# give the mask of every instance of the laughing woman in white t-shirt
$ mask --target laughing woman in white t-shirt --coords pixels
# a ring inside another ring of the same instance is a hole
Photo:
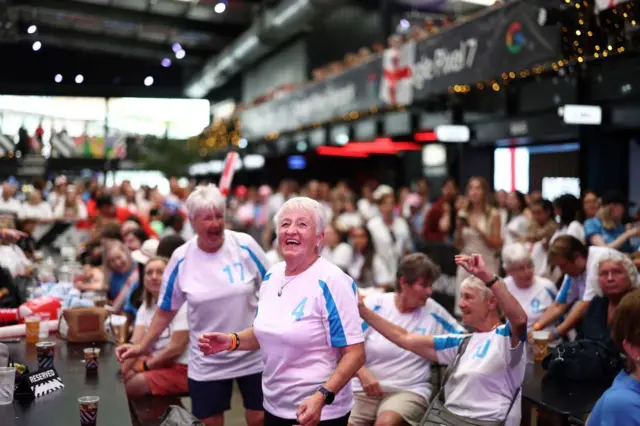
[[[151,354],[129,359],[122,363],[122,374],[125,381],[126,391],[130,397],[138,397],[150,394],[155,396],[174,395],[180,395],[188,392],[187,375],[189,330],[188,326],[186,305],[183,304],[169,326],[153,344]],[[144,301],[137,313],[133,335],[131,339],[133,343],[141,341],[143,337],[148,330],[157,307],[157,303],[164,271],[168,262],[166,258],[156,257],[149,260],[145,266],[143,278],[144,288]]]
[[[434,336],[409,331],[382,318],[363,303],[359,305],[362,318],[372,327],[394,343],[433,362],[453,364],[465,341],[466,345],[455,370],[446,383],[444,389],[445,402],[443,406],[432,402],[431,414],[439,414],[442,419],[452,414],[467,419],[486,421],[488,425],[500,425],[506,420],[506,426],[516,426],[520,424],[521,411],[520,404],[521,398],[520,389],[523,382],[526,366],[525,348],[527,317],[525,312],[500,279],[487,269],[481,255],[474,254],[470,256],[462,255],[456,256],[456,263],[472,275],[464,280],[461,286],[459,304],[464,324],[476,332],[467,335],[453,334]],[[507,324],[501,324],[500,308],[507,319]]]
[[[270,269],[261,288],[258,309],[253,327],[231,334],[209,333],[200,337],[200,348],[206,355],[226,351],[260,350],[265,364],[262,384],[264,396],[265,426],[346,426],[353,401],[350,380],[362,366],[365,360],[361,323],[358,312],[356,286],[352,279],[333,264],[318,255],[326,223],[323,207],[318,202],[306,197],[299,197],[287,200],[276,216],[278,239],[284,260]]]
[[[196,236],[174,251],[165,271],[157,309],[147,332],[139,343],[118,348],[117,355],[120,360],[139,356],[151,348],[152,343],[164,332],[181,308],[186,304],[190,334],[188,374],[189,395],[192,401],[192,413],[207,426],[222,426],[224,422],[224,412],[230,409],[233,381],[237,382],[243,398],[248,426],[261,426],[263,421],[263,398],[261,387],[263,366],[258,350],[222,354],[217,357],[206,357],[198,348],[198,338],[204,333],[211,330],[230,332],[251,326],[257,307],[257,292],[268,267],[265,254],[253,238],[247,234],[225,230],[225,199],[215,185],[198,186],[186,201],[187,211]]]

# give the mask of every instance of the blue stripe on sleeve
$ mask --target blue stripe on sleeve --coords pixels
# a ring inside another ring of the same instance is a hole
[[[367,323],[363,321],[362,326],[362,331],[364,332],[371,327],[370,326],[368,323]],[[372,308],[372,309],[375,313],[376,312],[380,311],[381,307],[380,305],[377,305]]]
[[[326,282],[319,280],[319,284],[322,290],[325,299],[326,309],[328,313],[330,339],[332,347],[343,347],[347,346],[347,340],[337,307]]]
[[[495,329],[496,333],[496,334],[507,337],[510,337],[511,335],[510,323],[508,321],[507,323],[503,325],[498,327]]]
[[[465,333],[461,330],[460,330],[442,317],[434,313],[431,313],[431,315],[444,329],[447,333],[456,334],[460,334]]]
[[[160,308],[166,311],[172,311],[172,297],[176,280],[178,275],[180,265],[181,265],[186,258],[180,258],[176,264],[169,277],[163,298],[163,299],[160,305]]]
[[[434,339],[434,347],[436,351],[441,351],[447,349],[456,347],[460,345],[466,336],[461,336],[447,335],[445,336],[436,336],[432,339]]]
[[[560,290],[555,301],[559,303],[563,303],[563,304],[567,303],[568,297],[568,293],[570,289],[572,280],[571,275],[570,277],[567,273],[564,280]]]
[[[268,280],[270,279],[272,274],[270,273],[266,273],[268,274],[264,275],[263,280],[263,282]]]
[[[260,273],[261,278],[265,279],[264,278],[266,274],[266,270],[264,266],[261,262],[257,255],[247,246],[245,245],[240,245],[241,248],[247,251],[249,255],[253,261],[256,265]]]
[[[552,300],[555,300],[556,296],[552,290],[550,288],[546,287],[545,288],[545,289],[550,297],[551,297]]]
[[[352,288],[355,295],[357,295],[358,291],[357,293],[357,286],[354,280],[352,283]]]

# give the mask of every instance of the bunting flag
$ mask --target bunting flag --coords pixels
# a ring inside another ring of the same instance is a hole
[[[597,13],[599,13],[604,10],[612,8],[620,4],[625,3],[630,0],[595,0],[594,5],[596,14]]]

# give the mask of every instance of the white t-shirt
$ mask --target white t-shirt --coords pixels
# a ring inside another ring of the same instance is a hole
[[[406,391],[416,393],[428,401],[432,391],[429,381],[430,371],[430,362],[424,358],[412,352],[404,350],[387,339],[364,322],[362,326],[365,333],[365,350],[367,357],[366,366],[377,379],[385,393]],[[396,293],[385,293],[366,296],[365,304],[380,316],[410,332],[428,335],[436,335],[452,333],[464,333],[465,331],[449,313],[442,306],[432,299],[428,299],[426,305],[408,313],[402,313],[397,309],[395,301]],[[353,378],[352,385],[354,392],[362,392],[363,388],[358,378]]]
[[[17,276],[26,272],[27,268],[31,266],[31,261],[26,256],[20,247],[14,244],[9,245],[0,245],[0,267],[6,268],[13,277]]]
[[[320,255],[324,258],[333,263],[345,271],[349,266],[353,256],[353,250],[349,244],[345,243],[340,243],[333,249],[326,246],[321,249]]]
[[[538,276],[534,276],[532,285],[528,288],[521,288],[516,285],[512,276],[508,276],[504,280],[506,287],[519,303],[527,315],[528,319],[527,328],[532,329],[533,325],[538,321],[546,309],[555,301],[557,292],[553,283],[548,279]],[[551,326],[547,329],[551,330],[553,327]]]
[[[13,197],[8,199],[9,200],[4,200],[4,198],[0,197],[0,215],[8,213],[18,215],[21,209],[21,202]]]
[[[334,373],[340,358],[340,348],[360,343],[364,340],[358,308],[358,300],[354,281],[336,266],[325,259],[319,258],[310,268],[295,277],[285,277],[285,262],[277,263],[267,274],[260,290],[258,311],[254,323],[254,331],[261,348],[260,352],[264,361],[263,384],[264,408],[273,415],[287,419],[296,419],[296,411],[301,403],[316,392]],[[323,408],[321,420],[341,418],[351,411],[353,401],[352,386],[348,383],[336,396],[334,403]],[[277,296],[283,285],[282,296]]]
[[[357,209],[364,219],[367,221],[375,217],[378,213],[378,207],[365,198],[357,200]]]
[[[522,342],[515,348],[511,348],[511,332],[509,322],[488,333],[473,333],[455,371],[445,386],[445,406],[455,414],[477,420],[494,421],[504,421],[514,396],[518,394],[508,414],[506,426],[519,426],[521,417],[521,392],[518,392],[523,383],[526,367],[525,341],[526,334],[522,336]],[[434,342],[438,361],[443,364],[452,364],[465,335],[445,335],[435,337]]]
[[[374,254],[372,262],[372,283],[367,277],[363,277],[360,275],[365,263],[365,259],[363,255],[359,253],[354,253],[347,271],[349,275],[355,279],[359,288],[367,288],[373,286],[391,285],[395,282],[395,278],[392,274],[390,270],[378,254]]]
[[[268,265],[264,252],[252,237],[247,234],[226,230],[224,244],[216,253],[206,253],[198,248],[196,236],[177,249],[172,256],[165,270],[158,305],[163,310],[177,310],[188,301],[188,319],[190,331],[190,345],[188,376],[193,380],[200,381],[220,380],[245,376],[261,372],[263,367],[258,351],[245,351],[225,352],[211,356],[205,356],[198,348],[198,339],[204,332],[238,332],[251,327],[257,306],[257,292]]]
[[[396,217],[391,226],[387,226],[381,216],[376,216],[368,222],[367,227],[372,237],[372,241],[377,252],[394,276],[396,274],[399,262],[406,252],[411,250],[411,234],[406,220]]]
[[[349,231],[350,229],[364,225],[363,224],[363,220],[362,215],[357,212],[344,212],[337,217],[336,222],[336,226],[343,232]]]
[[[20,218],[43,219],[48,219],[53,218],[53,212],[50,205],[44,201],[36,205],[33,205],[29,203],[23,203],[21,209],[19,213]]]
[[[528,218],[523,214],[510,218],[512,219],[505,225],[504,232],[504,246],[519,242],[519,237],[526,235],[529,222]]]
[[[572,221],[569,225],[561,228],[556,231],[550,240],[550,244],[554,242],[556,238],[562,235],[568,235],[572,236],[580,241],[585,245],[585,235],[584,226],[580,222],[576,221]]]
[[[153,355],[161,351],[168,346],[171,340],[173,332],[180,331],[187,331],[189,330],[187,318],[187,305],[182,305],[174,318],[167,328],[162,333],[158,339],[154,343],[152,349]],[[144,302],[136,313],[135,326],[144,326],[145,334],[148,332],[149,328],[157,307],[154,305],[148,308]],[[189,355],[188,352],[188,347],[186,347],[183,353],[176,359],[175,363],[182,364],[188,364]]]

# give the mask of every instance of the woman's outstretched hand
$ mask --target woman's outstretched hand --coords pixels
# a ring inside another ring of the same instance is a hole
[[[201,336],[198,341],[198,348],[202,351],[204,355],[210,355],[218,353],[230,349],[232,344],[232,337],[228,334],[215,332],[213,333],[206,333]]]

